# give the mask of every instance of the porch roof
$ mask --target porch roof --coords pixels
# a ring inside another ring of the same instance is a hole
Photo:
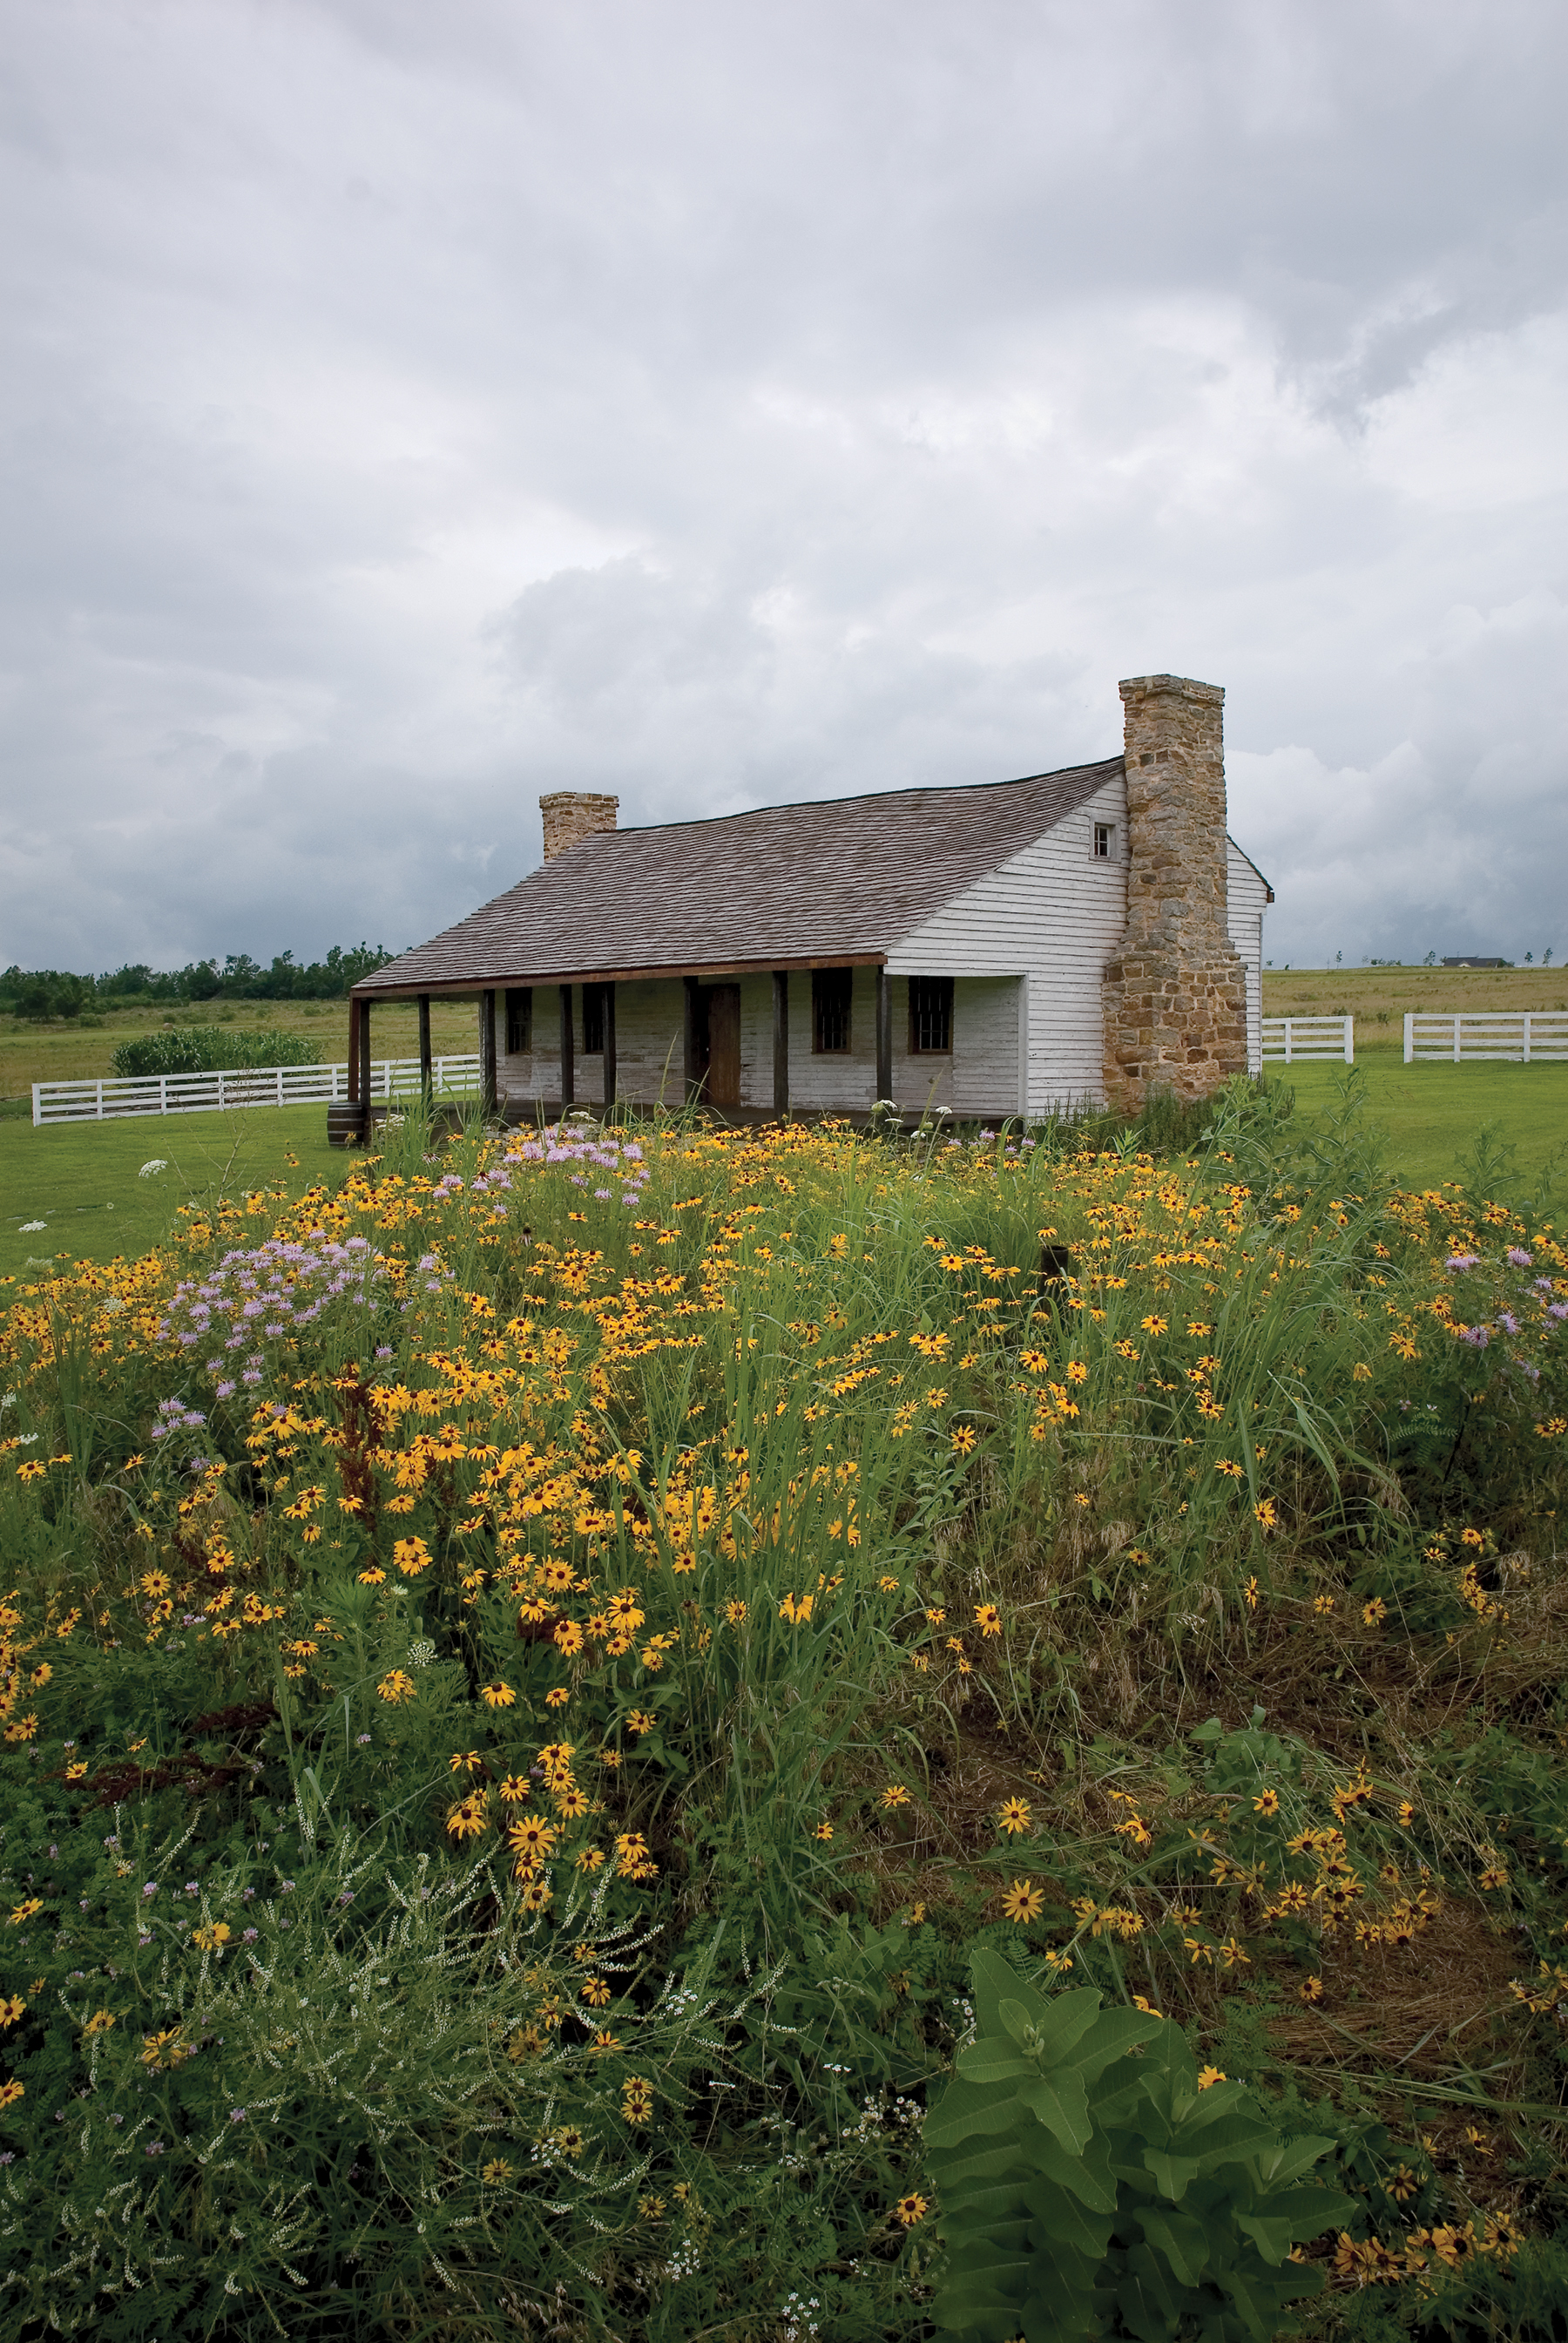
[[[879,961],[922,920],[1077,809],[1122,770],[1121,758],[1001,783],[910,790],[760,809],[739,815],[593,834],[453,927],[381,968],[354,989],[359,998],[551,983]]]

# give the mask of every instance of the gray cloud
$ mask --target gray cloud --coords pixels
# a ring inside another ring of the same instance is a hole
[[[171,0],[156,8],[63,0],[13,16],[0,116],[0,198],[14,226],[0,268],[10,347],[0,390],[9,523],[0,540],[6,958],[80,965],[372,937],[399,947],[458,916],[538,857],[538,793],[567,780],[618,790],[628,820],[926,780],[993,779],[1115,749],[1119,675],[1169,667],[1226,683],[1234,827],[1279,890],[1268,948],[1276,959],[1555,945],[1564,835],[1564,193],[1556,113],[1568,29],[1552,6],[1121,0],[954,12],[930,0],[745,12],[714,4],[562,11],[509,0]]]

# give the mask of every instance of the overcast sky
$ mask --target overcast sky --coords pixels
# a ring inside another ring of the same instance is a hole
[[[1277,889],[1264,950],[1274,961],[1568,948],[1568,323],[1563,119],[1568,19],[1560,0],[2,0],[0,184],[5,520],[0,533],[4,961],[78,968],[425,938],[538,862],[541,789],[615,789],[627,823],[928,781],[995,780],[1119,750],[1119,677],[1165,669],[1225,684],[1231,830]]]

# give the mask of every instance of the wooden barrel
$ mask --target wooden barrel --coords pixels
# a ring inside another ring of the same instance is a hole
[[[365,1138],[366,1121],[366,1109],[357,1101],[340,1101],[328,1104],[327,1123],[328,1143],[335,1146],[348,1146],[361,1143]]]

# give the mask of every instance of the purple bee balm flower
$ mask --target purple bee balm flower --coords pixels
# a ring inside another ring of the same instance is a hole
[[[1560,1322],[1568,1317],[1568,1302],[1558,1302],[1549,1305],[1545,1312],[1546,1317]]]
[[[1507,1250],[1506,1258],[1511,1264],[1519,1267],[1528,1267],[1533,1265],[1533,1256],[1529,1252],[1518,1247],[1511,1247]]]
[[[233,1380],[226,1379],[216,1384],[216,1394],[219,1399],[226,1399],[234,1395],[236,1386]]]
[[[242,1933],[242,1941],[247,1943],[254,1943],[258,1939],[259,1932],[254,1926],[245,1929]]]
[[[1488,1330],[1482,1326],[1473,1326],[1462,1329],[1459,1339],[1474,1347],[1484,1349],[1489,1344],[1490,1337]]]
[[[1497,1323],[1510,1334],[1518,1333],[1518,1322],[1510,1312],[1504,1312],[1499,1314]]]
[[[1447,1258],[1445,1265],[1450,1271],[1460,1272],[1466,1271],[1477,1265],[1480,1256],[1473,1253],[1456,1253]]]

